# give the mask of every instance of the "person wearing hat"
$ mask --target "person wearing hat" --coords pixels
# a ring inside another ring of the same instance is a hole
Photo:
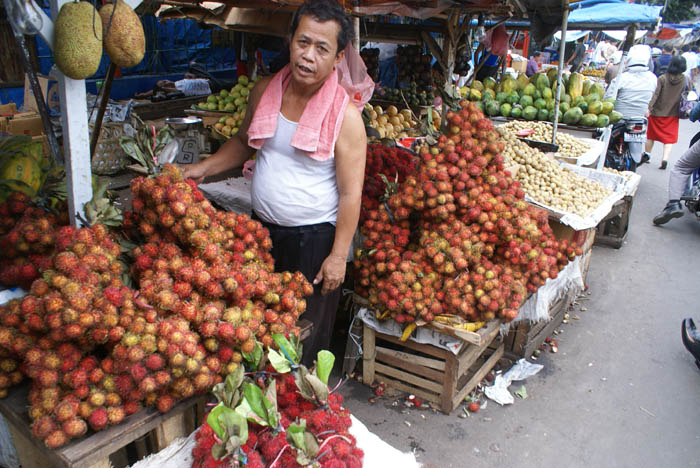
[[[607,85],[609,85],[613,79],[617,76],[619,70],[619,66],[621,61],[622,52],[618,51],[613,54],[610,60],[610,62],[607,67],[604,79]]]

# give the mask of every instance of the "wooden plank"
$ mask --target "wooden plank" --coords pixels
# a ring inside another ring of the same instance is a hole
[[[90,468],[112,468],[113,466],[110,460],[110,458],[106,458],[90,466]],[[127,465],[122,465],[125,466]]]
[[[363,382],[368,385],[372,385],[375,377],[375,331],[365,324],[363,334]]]
[[[458,329],[448,325],[437,322],[431,322],[425,326],[441,333],[455,337],[460,339],[468,343],[474,344],[478,345],[481,344],[481,335],[477,332],[471,332],[464,330]]]
[[[454,397],[458,378],[458,364],[457,359],[453,357],[452,359],[447,359],[444,377],[444,381],[442,385],[441,402],[441,406],[444,412],[450,412],[452,401]]]
[[[161,423],[155,430],[157,445],[157,451],[162,450],[171,444],[175,439],[186,436],[185,431],[185,416],[183,412],[170,417]]]
[[[431,390],[437,393],[441,393],[443,390],[443,385],[430,381],[396,369],[390,366],[375,362],[375,371],[401,380],[407,382],[420,388]]]
[[[410,372],[432,380],[436,382],[442,382],[446,374],[412,362],[415,357],[405,353],[400,353],[404,357],[398,357],[391,353],[387,353],[377,348],[376,353],[376,358],[375,362],[379,362],[390,365],[399,369],[404,369]]]
[[[378,346],[375,346],[376,351],[378,356],[379,353],[391,355],[399,359],[410,360],[415,363],[420,365],[426,367],[441,371],[444,371],[445,367],[445,361],[437,360],[423,357],[400,351],[390,349]]]
[[[526,358],[532,355],[532,354],[544,341],[547,336],[551,335],[555,328],[557,328],[562,322],[564,314],[564,310],[563,309],[556,313],[543,330],[539,334],[528,341],[524,347],[520,356]]]
[[[470,393],[495,365],[503,355],[504,351],[504,347],[502,343],[498,348],[480,368],[474,375],[457,394],[452,401],[451,411],[459,405],[466,395]]]
[[[443,359],[447,359],[452,353],[446,350],[430,345],[418,343],[410,340],[403,342],[395,337],[376,332],[375,331],[376,338],[378,338],[395,344],[409,348],[419,352]]]
[[[21,467],[44,468],[52,468],[57,466],[55,460],[50,459],[46,454],[41,451],[36,449],[34,441],[29,438],[13,424],[8,423],[11,435]]]
[[[397,390],[416,395],[424,400],[439,404],[440,402],[440,396],[433,393],[428,392],[423,389],[409,385],[382,375],[378,375],[378,380],[380,380],[388,386]]]
[[[520,323],[517,327],[513,343],[512,352],[519,356],[520,356],[524,347],[526,343],[527,336],[528,324],[524,323]]]
[[[461,376],[469,369],[479,356],[481,356],[490,343],[496,338],[499,332],[499,328],[493,327],[480,346],[472,345],[460,356],[458,362],[457,375]]]

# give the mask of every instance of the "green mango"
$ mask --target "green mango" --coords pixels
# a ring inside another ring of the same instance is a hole
[[[548,110],[543,108],[544,109],[540,109],[537,114],[537,120],[543,121],[547,121],[549,116],[549,112]]]
[[[511,92],[506,98],[506,102],[512,105],[518,103],[520,98],[517,92]]]
[[[593,114],[587,113],[583,115],[583,117],[580,122],[580,125],[590,127],[595,127],[597,124],[598,120],[598,116],[597,116]]]
[[[533,84],[529,83],[523,90],[526,95],[531,96],[535,94],[536,90],[535,86]]]
[[[521,116],[523,111],[522,107],[518,105],[514,105],[511,110],[510,115],[512,118],[519,119]]]
[[[502,81],[502,91],[506,93],[507,94],[509,94],[516,90],[518,86],[516,81],[512,78],[511,77],[507,77],[506,79]]]
[[[544,109],[546,106],[546,100],[540,98],[534,101],[534,107],[538,109],[539,110]]]
[[[517,89],[522,92],[529,83],[527,76],[523,74],[519,74],[517,79],[516,81],[517,85]]]
[[[485,108],[486,114],[490,116],[498,116],[500,112],[500,107],[499,103],[495,100],[493,100],[486,103]]]
[[[483,100],[494,100],[496,95],[494,90],[489,88],[484,89],[484,90],[482,94],[483,98]]]
[[[555,102],[553,99],[549,99],[544,101],[546,101],[546,103],[545,108],[548,110],[553,110],[555,107]]]
[[[592,83],[590,80],[586,80],[583,82],[581,94],[584,96],[588,96]]]
[[[535,85],[538,90],[542,91],[545,89],[549,89],[551,85],[549,79],[545,73],[536,73]]]
[[[504,103],[508,94],[504,92],[499,92],[501,93],[497,93],[495,97],[495,100],[500,104]]]
[[[609,117],[609,124],[613,124],[617,122],[622,119],[623,115],[619,112],[614,110],[610,112]]]
[[[603,114],[599,114],[598,117],[596,127],[601,128],[608,126],[610,120],[608,115]]]
[[[583,113],[580,108],[576,107],[572,107],[566,112],[564,114],[562,118],[562,122],[566,124],[572,125],[576,125],[583,117]]]
[[[588,108],[588,112],[595,115],[601,114],[603,105],[600,101],[595,101],[590,103]]]
[[[584,114],[588,113],[588,102],[587,104],[584,100],[577,105],[577,107],[579,107],[581,109]]]
[[[562,113],[566,113],[570,108],[570,106],[568,102],[561,102],[559,108]]]
[[[495,88],[497,83],[496,83],[495,79],[491,77],[488,77],[483,80],[483,86],[488,89],[493,89]]]
[[[548,100],[553,98],[553,94],[551,89],[549,88],[544,88],[541,92],[544,99]]]
[[[595,93],[590,93],[589,95],[585,96],[585,100],[589,105],[593,102],[598,101],[600,101],[602,97]]]
[[[602,106],[601,113],[604,114],[609,115],[614,109],[614,103],[608,102],[609,101],[604,101],[602,102]]]
[[[532,105],[534,101],[533,99],[530,95],[526,94],[520,98],[519,103],[523,108],[525,108]]]

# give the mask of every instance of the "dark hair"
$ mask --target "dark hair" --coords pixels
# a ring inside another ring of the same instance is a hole
[[[666,73],[674,75],[679,75],[686,71],[686,61],[684,57],[680,56],[673,56],[671,60],[667,69]]]
[[[690,50],[690,45],[688,44],[684,45],[683,45],[681,49],[683,53],[684,52],[689,52]]]
[[[663,50],[667,52],[672,52],[673,50],[672,46],[670,44],[666,44],[663,46]]]
[[[585,36],[580,37],[577,41],[579,43],[583,43],[585,38]]]
[[[354,34],[354,28],[350,16],[346,14],[343,8],[337,0],[309,0],[301,5],[296,12],[292,20],[290,28],[290,36],[294,35],[302,16],[310,16],[318,22],[336,21],[340,27],[337,38],[338,50],[337,48],[336,55],[345,49],[348,43],[352,41]]]
[[[536,51],[533,53],[533,57],[537,57],[541,56],[541,52],[540,51]]]

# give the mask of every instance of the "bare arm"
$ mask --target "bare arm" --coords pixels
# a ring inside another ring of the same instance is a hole
[[[233,168],[240,167],[254,154],[255,150],[248,145],[248,130],[254,114],[261,97],[272,77],[266,77],[259,81],[250,92],[249,100],[245,115],[238,132],[222,145],[220,149],[213,155],[201,162],[184,167],[184,177],[194,179],[198,184],[206,177],[219,174]]]
[[[367,141],[363,122],[359,112],[353,105],[349,104],[346,110],[342,127],[335,148],[335,154],[336,176],[339,194],[339,201],[335,237],[331,252],[324,262],[314,281],[314,285],[323,282],[322,294],[324,294],[337,288],[342,284],[345,274],[347,257],[358,222],[360,210],[365,166]]]

